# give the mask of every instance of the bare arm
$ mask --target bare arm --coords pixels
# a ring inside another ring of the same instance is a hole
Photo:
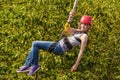
[[[72,66],[71,71],[72,72],[76,70],[77,70],[79,63],[82,57],[83,51],[84,51],[87,44],[88,37],[87,36],[83,36],[82,38],[81,36],[81,47],[76,61],[74,65]]]
[[[68,31],[69,34],[72,34],[78,30],[74,28],[70,28]]]

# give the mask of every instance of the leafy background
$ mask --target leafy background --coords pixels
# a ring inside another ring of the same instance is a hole
[[[23,65],[31,47],[32,42],[35,40],[45,40],[49,41],[58,40],[66,22],[68,18],[70,10],[71,10],[74,2],[74,0],[19,0],[0,0],[0,80],[120,80],[120,28],[119,30],[120,22],[120,1],[118,0],[79,0],[78,6],[77,7],[76,14],[71,25],[72,27],[77,28],[77,23],[82,15],[87,14],[92,16],[93,20],[93,26],[88,35],[89,35],[89,43],[84,53],[78,69],[76,72],[70,73],[70,69],[74,63],[77,58],[78,50],[79,52],[79,47],[74,48],[70,51],[61,56],[57,56],[53,54],[50,54],[46,51],[41,50],[39,54],[39,65],[40,67],[38,71],[32,76],[27,76],[27,73],[19,73],[21,74],[16,73],[16,71],[19,67]]]

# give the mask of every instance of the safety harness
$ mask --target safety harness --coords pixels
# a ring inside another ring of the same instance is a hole
[[[67,37],[64,37],[63,39],[64,43],[70,51],[71,48],[72,49],[73,46],[72,46]],[[56,46],[58,43],[58,42],[59,41],[55,42],[50,46],[48,50],[51,54],[52,51],[53,53]],[[72,35],[74,36],[76,40],[81,43],[81,40],[79,38],[75,37],[74,34],[79,34],[83,33],[87,34],[87,32],[81,31],[77,31]]]

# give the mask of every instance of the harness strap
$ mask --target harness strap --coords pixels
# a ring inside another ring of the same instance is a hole
[[[81,40],[78,38],[74,36],[77,41],[81,43]]]
[[[55,51],[54,50],[54,49],[57,44],[57,42],[54,43],[50,46],[48,50],[50,53]]]
[[[78,34],[83,33],[87,34],[87,32],[83,31],[78,31],[74,32],[74,34]]]
[[[69,41],[67,37],[64,37],[64,42],[66,45],[68,49],[72,49],[73,46],[72,45]],[[87,32],[81,31],[77,31],[73,34],[79,34],[83,33],[87,34]],[[73,35],[76,40],[81,43],[81,40],[77,37],[76,37]]]
[[[73,34],[79,34],[83,33],[87,34],[87,32],[81,31],[77,31]],[[77,41],[81,42],[81,40],[73,35]]]
[[[72,49],[73,46],[72,46],[67,37],[64,38],[64,43],[65,43],[68,49]]]

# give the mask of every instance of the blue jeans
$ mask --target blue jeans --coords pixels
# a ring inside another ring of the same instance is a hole
[[[32,43],[32,47],[30,52],[25,62],[24,66],[32,66],[33,65],[38,66],[38,57],[39,49],[46,50],[50,49],[48,48],[55,42],[47,41],[35,41]],[[60,47],[59,43],[58,43],[55,48],[54,51],[55,54],[62,54],[65,52],[63,52],[61,47]]]

